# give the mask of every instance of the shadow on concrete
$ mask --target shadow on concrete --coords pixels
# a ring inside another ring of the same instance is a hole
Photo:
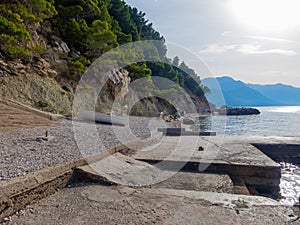
[[[254,143],[252,145],[268,156],[272,159],[277,162],[282,162],[291,163],[300,166],[300,145],[298,144],[258,144]]]

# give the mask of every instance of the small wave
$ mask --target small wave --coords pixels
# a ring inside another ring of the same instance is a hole
[[[286,163],[281,163],[282,169],[282,176],[280,185],[281,193],[281,194],[283,198],[280,202],[285,205],[290,206],[292,206],[299,203],[300,193],[300,169],[299,167],[292,164]]]

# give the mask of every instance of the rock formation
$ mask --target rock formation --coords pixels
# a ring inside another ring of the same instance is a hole
[[[219,115],[259,115],[260,113],[261,112],[257,109],[253,108],[234,108],[223,106],[215,112],[219,113]]]

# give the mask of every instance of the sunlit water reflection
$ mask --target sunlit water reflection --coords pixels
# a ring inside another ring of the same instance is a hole
[[[199,118],[197,126],[197,129],[202,128],[200,129],[204,131],[211,130],[215,131],[219,135],[234,135],[275,136],[279,136],[300,137],[300,107],[269,107],[257,108],[261,111],[261,115],[239,116],[211,116],[207,117]]]
[[[300,168],[297,166],[291,164],[285,163],[281,163],[282,167],[282,175],[280,187],[281,191],[281,194],[283,198],[281,201],[284,205],[292,206],[299,203],[300,191]]]

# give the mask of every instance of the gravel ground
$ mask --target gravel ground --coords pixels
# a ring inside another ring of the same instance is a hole
[[[20,176],[51,166],[77,158],[81,155],[74,137],[74,133],[72,130],[72,121],[66,120],[61,120],[58,126],[52,127],[38,127],[16,131],[0,132],[0,180],[4,180],[15,177]],[[100,124],[97,124],[98,141],[100,140],[105,148],[110,148],[120,143],[120,135],[122,141],[132,139],[138,137],[145,137],[150,135],[150,129],[152,130],[154,125],[153,120],[157,124],[158,120],[146,118],[139,118],[131,117],[129,123],[129,127],[119,127]],[[36,137],[45,135],[45,131],[48,131],[48,135],[53,138],[46,142],[37,142]],[[87,146],[89,145],[88,140],[84,136],[80,143]],[[115,133],[119,133],[118,137],[116,137]],[[130,130],[133,134],[128,134]]]

